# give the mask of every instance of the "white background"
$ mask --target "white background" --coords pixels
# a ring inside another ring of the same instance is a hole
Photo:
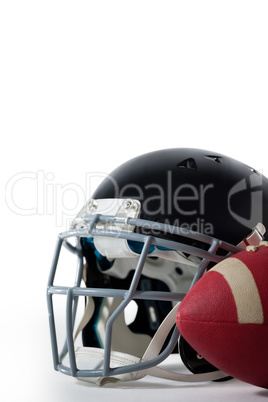
[[[80,401],[145,400],[222,401],[231,396],[232,401],[261,401],[268,397],[268,391],[236,381],[222,384],[196,384],[192,386],[146,379],[129,385],[101,389],[79,384],[73,379],[55,372],[52,367],[46,304],[46,284],[57,233],[66,229],[67,220],[75,214],[89,195],[100,177],[131,157],[153,150],[172,147],[196,147],[226,154],[253,166],[268,175],[267,145],[265,141],[268,131],[268,1],[215,1],[146,1],[67,1],[25,1],[2,0],[0,4],[0,123],[1,143],[1,255],[1,380],[0,401]]]

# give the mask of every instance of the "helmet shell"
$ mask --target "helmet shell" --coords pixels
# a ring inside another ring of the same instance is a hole
[[[109,198],[129,198],[138,199],[141,203],[141,213],[140,218],[153,221],[166,223],[209,235],[236,245],[260,222],[268,227],[268,179],[252,168],[230,157],[209,151],[191,148],[174,148],[151,152],[134,158],[121,165],[105,178],[93,195],[94,199]]]

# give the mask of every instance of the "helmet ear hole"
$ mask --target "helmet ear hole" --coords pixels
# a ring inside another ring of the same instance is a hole
[[[217,368],[212,365],[208,362],[192,348],[188,342],[181,336],[179,342],[179,350],[181,358],[184,364],[187,368],[189,370],[194,374],[198,374],[215,371],[218,370]]]
[[[188,370],[192,372],[194,374],[199,374],[213,372],[218,371],[218,369],[206,360],[192,348],[188,342],[181,336],[180,335],[179,344],[179,351],[181,358],[182,361]],[[232,377],[228,376],[216,381],[226,381],[232,379]]]

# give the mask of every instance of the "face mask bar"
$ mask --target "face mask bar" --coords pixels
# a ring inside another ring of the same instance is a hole
[[[116,378],[129,373],[139,373],[148,374],[180,381],[206,381],[221,378],[226,375],[219,372],[197,375],[180,375],[176,373],[166,374],[160,367],[155,367],[165,360],[172,352],[179,338],[179,332],[175,324],[175,316],[178,304],[173,309],[169,315],[160,326],[142,358],[132,364],[127,364],[111,367],[112,356],[111,343],[114,322],[130,302],[136,299],[169,301],[179,303],[186,294],[171,292],[149,291],[136,290],[142,274],[145,262],[153,245],[164,250],[174,250],[180,253],[186,253],[198,257],[201,261],[191,286],[203,275],[210,262],[218,263],[225,258],[241,250],[240,248],[206,235],[182,228],[144,220],[134,217],[94,214],[85,213],[82,220],[79,216],[79,224],[72,226],[71,230],[59,235],[48,281],[47,298],[54,369],[65,374],[80,378]],[[83,256],[80,241],[82,237],[89,238],[100,238],[139,242],[143,245],[129,290],[115,289],[85,288],[80,287],[83,274]],[[78,300],[81,297],[109,297],[123,299],[107,321],[105,343],[103,351],[103,365],[101,369],[78,369],[74,341],[74,329]],[[77,271],[74,286],[55,286],[54,281],[62,245],[77,256]],[[53,304],[53,295],[66,296],[66,329],[67,337],[61,353],[59,354]],[[191,239],[208,245],[207,250],[171,240],[151,235],[146,235],[134,232],[134,228],[145,228],[153,233],[158,230],[164,233],[180,236],[181,239]],[[173,332],[165,349],[161,352],[165,339],[170,331]],[[70,363],[70,367],[65,366],[62,361],[68,353]],[[76,246],[72,245],[68,240],[76,237]],[[225,256],[217,254],[219,249],[224,251]]]

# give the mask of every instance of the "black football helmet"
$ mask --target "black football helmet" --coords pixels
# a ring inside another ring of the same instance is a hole
[[[251,244],[257,244],[264,239],[265,229],[268,225],[268,180],[254,169],[229,157],[209,151],[189,148],[160,150],[139,156],[123,164],[106,177],[72,223],[69,231],[59,235],[48,284],[48,304],[54,365],[55,369],[67,374],[100,384],[122,380],[138,379],[147,374],[180,381],[216,380],[227,377],[199,356],[185,340],[181,338],[175,324],[175,316],[179,303],[187,292],[205,272],[218,262]],[[73,286],[56,286],[54,281],[63,244],[78,257],[78,266]],[[59,354],[53,299],[58,295],[66,296],[66,342]],[[182,374],[165,370],[159,365],[172,353],[178,353],[185,366],[194,374]],[[78,300],[82,298],[86,300],[85,310],[75,333]],[[76,339],[81,336],[81,345],[76,347]],[[72,245],[71,238],[77,239]]]

